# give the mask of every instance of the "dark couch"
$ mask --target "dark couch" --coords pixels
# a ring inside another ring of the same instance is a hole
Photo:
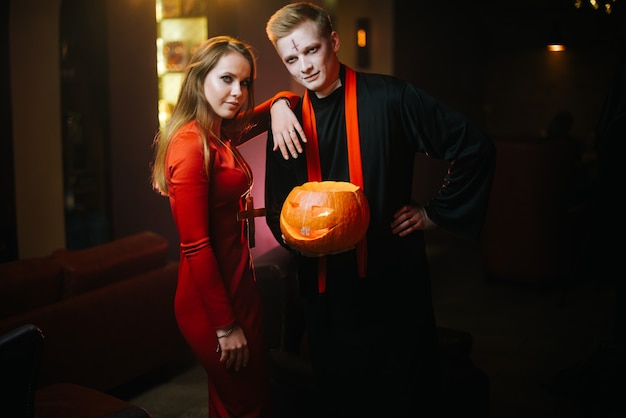
[[[527,138],[505,138],[495,142],[497,150],[497,158],[492,188],[482,236],[480,243],[481,254],[487,279],[539,285],[553,285],[570,281],[582,256],[580,250],[589,220],[589,200],[591,196],[584,167],[571,142],[559,141],[540,141]]]
[[[45,338],[38,382],[39,387],[64,382],[85,386],[105,392],[111,392],[153,372],[192,363],[193,357],[178,329],[173,310],[173,302],[176,285],[178,263],[167,259],[168,241],[149,230],[83,250],[59,250],[46,257],[32,258],[0,264],[0,335],[26,324],[33,324],[42,330]]]

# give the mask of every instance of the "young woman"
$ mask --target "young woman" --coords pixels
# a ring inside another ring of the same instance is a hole
[[[255,71],[255,58],[249,45],[228,36],[218,36],[205,41],[194,54],[186,70],[177,105],[167,126],[155,139],[156,154],[153,169],[153,184],[160,193],[169,197],[171,209],[179,235],[181,256],[175,300],[175,313],[181,332],[206,370],[208,379],[210,417],[265,417],[270,415],[269,377],[263,340],[261,301],[254,284],[255,277],[251,259],[245,219],[239,220],[237,215],[245,209],[253,182],[252,170],[235,147],[269,129],[271,108],[275,136],[280,137],[273,150],[280,148],[285,159],[302,149],[295,133],[304,134],[291,109],[299,100],[297,94],[282,92],[255,108],[253,94]]]

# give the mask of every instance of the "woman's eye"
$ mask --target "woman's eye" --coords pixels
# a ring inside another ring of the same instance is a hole
[[[250,80],[245,80],[241,82],[241,86],[244,87],[249,87],[250,85]]]
[[[229,83],[232,82],[232,78],[229,76],[222,76],[221,78],[225,83]]]

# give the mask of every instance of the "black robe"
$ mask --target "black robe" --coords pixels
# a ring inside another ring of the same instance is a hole
[[[358,278],[355,250],[327,257],[326,293],[320,294],[317,289],[317,259],[303,257],[294,251],[298,260],[298,279],[304,302],[311,358],[321,392],[320,399],[336,406],[322,406],[321,416],[415,416],[416,407],[437,399],[438,369],[436,332],[423,232],[418,232],[402,238],[392,234],[390,226],[394,214],[401,206],[411,203],[415,155],[419,152],[452,163],[440,190],[428,204],[427,214],[438,225],[462,236],[477,239],[484,219],[495,161],[495,146],[484,134],[467,123],[464,117],[408,83],[389,76],[357,72],[357,92],[364,188],[370,207],[371,217],[367,235],[367,278]],[[349,181],[344,108],[344,88],[340,87],[326,98],[318,99],[313,92],[309,92],[316,118],[323,180]],[[268,224],[278,242],[282,245],[279,217],[284,200],[293,187],[308,181],[305,155],[285,161],[281,154],[272,151],[273,139],[270,132],[267,144],[265,199]],[[341,79],[345,80],[345,67],[341,67]],[[300,103],[294,112],[301,118]]]

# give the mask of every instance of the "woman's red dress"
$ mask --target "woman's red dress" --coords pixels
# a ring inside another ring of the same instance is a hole
[[[246,162],[236,158],[233,150],[213,138],[209,139],[210,151],[210,173],[207,177],[204,165],[202,146],[199,137],[200,127],[194,122],[188,122],[172,139],[167,152],[166,165],[169,197],[172,213],[179,233],[181,254],[177,288],[175,298],[175,314],[182,334],[207,372],[209,395],[209,414],[210,418],[229,417],[260,417],[269,415],[269,380],[263,336],[263,325],[261,299],[255,287],[254,271],[243,222],[237,220],[237,213],[242,209],[241,197],[250,187],[249,168],[240,166]],[[236,372],[219,362],[220,353],[216,352],[218,344],[215,329],[230,326],[234,321],[244,330],[250,352],[249,365]]]

